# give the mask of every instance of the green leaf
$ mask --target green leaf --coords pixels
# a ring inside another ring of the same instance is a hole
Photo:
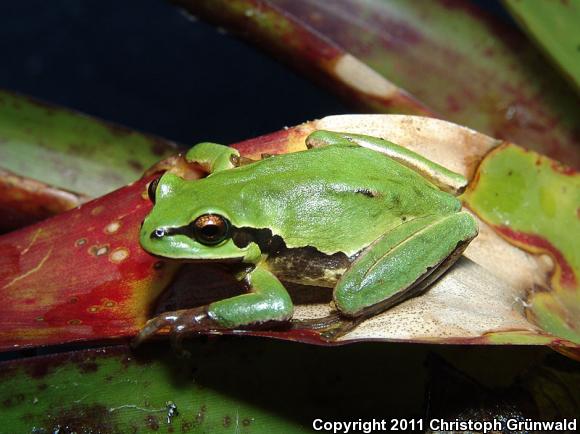
[[[193,432],[230,433],[273,432],[296,433],[309,431],[299,422],[279,415],[265,406],[257,405],[242,392],[242,397],[203,384],[203,378],[216,378],[221,368],[226,368],[220,356],[213,365],[207,364],[207,357],[199,361],[203,354],[196,354],[198,361],[180,359],[166,349],[160,348],[153,352],[148,347],[148,357],[137,357],[124,346],[76,352],[17,361],[5,365],[0,368],[2,374],[0,416],[3,422],[0,433],[24,433],[89,432],[112,433],[149,432]],[[257,390],[270,388],[270,384],[262,383]],[[170,410],[173,406],[177,413],[173,417]]]
[[[578,248],[578,235],[580,231],[578,212],[580,201],[580,174],[545,157],[510,144],[504,144],[490,153],[479,166],[478,172],[463,197],[469,208],[493,228],[500,235],[511,243],[532,253],[548,255],[553,265],[549,280],[544,278],[533,285],[527,290],[525,308],[527,317],[547,332],[580,344],[580,252]],[[517,274],[517,270],[513,270],[511,274]]]
[[[20,175],[40,181],[47,184],[93,197],[101,195],[132,182],[140,177],[143,171],[165,156],[175,152],[175,145],[171,142],[99,120],[79,113],[46,104],[23,96],[0,90],[0,167]]]
[[[440,409],[450,416],[465,417],[463,410],[487,410],[476,414],[497,417],[507,414],[543,420],[572,418],[579,413],[578,374],[573,361],[540,348],[456,348],[422,345],[401,345],[369,343],[329,348],[254,338],[231,337],[205,340],[193,339],[186,348],[192,352],[189,358],[179,357],[164,343],[146,346],[134,353],[124,346],[93,349],[0,363],[0,433],[31,433],[77,432],[122,433],[140,432],[229,433],[293,433],[312,432],[312,420],[319,418],[325,421],[351,421],[377,419],[435,417],[433,410]],[[428,362],[434,354],[444,359],[445,369],[435,368]],[[175,404],[178,414],[168,420],[168,404]]]
[[[576,0],[557,1],[517,0],[503,0],[507,8],[523,28],[544,50],[561,69],[580,92],[580,2]]]

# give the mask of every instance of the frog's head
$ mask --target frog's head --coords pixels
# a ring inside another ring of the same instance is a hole
[[[167,173],[148,184],[149,197],[155,206],[143,222],[140,233],[140,243],[145,250],[157,256],[187,260],[242,260],[246,262],[253,262],[261,255],[258,246],[252,243],[241,247],[237,246],[232,239],[234,229],[227,211],[219,204],[219,200],[205,193],[201,181],[187,181],[171,173]]]

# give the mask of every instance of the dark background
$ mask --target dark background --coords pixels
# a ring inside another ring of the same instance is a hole
[[[205,140],[227,143],[237,141],[327,115],[349,112],[336,98],[250,46],[202,22],[195,21],[164,0],[23,0],[0,2],[0,51],[2,58],[0,73],[0,87],[19,92],[187,144]]]

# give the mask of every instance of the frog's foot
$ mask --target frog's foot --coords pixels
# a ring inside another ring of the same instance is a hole
[[[197,308],[166,312],[148,321],[146,324],[131,344],[135,348],[158,333],[161,329],[170,328],[173,344],[178,350],[183,337],[190,333],[205,331],[217,327],[215,321],[209,317],[207,310],[207,306],[195,307]]]
[[[302,320],[292,320],[291,324],[293,329],[305,329],[318,331],[322,339],[326,341],[331,342],[351,331],[359,325],[367,317],[354,318],[350,318],[343,315],[338,312],[334,312],[329,315],[322,318]]]
[[[341,316],[339,312],[334,312],[325,317],[313,319],[291,320],[291,329],[297,329],[323,330],[328,328],[341,321]]]
[[[320,335],[325,341],[332,342],[345,335],[353,330],[361,323],[367,318],[365,317],[361,317],[351,318],[342,316],[339,322],[335,323],[330,327],[322,331]]]

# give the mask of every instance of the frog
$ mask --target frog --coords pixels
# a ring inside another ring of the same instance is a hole
[[[318,130],[306,137],[304,150],[251,160],[241,156],[234,148],[210,142],[196,144],[185,155],[186,162],[198,164],[208,175],[198,180],[188,180],[168,171],[149,184],[149,198],[154,203],[140,230],[140,244],[146,252],[166,260],[186,262],[208,262],[229,264],[236,278],[244,286],[244,293],[201,306],[162,313],[147,322],[133,342],[137,345],[168,327],[174,335],[276,326],[305,327],[319,331],[323,340],[336,341],[364,321],[412,297],[421,295],[455,262],[478,233],[478,224],[471,214],[463,209],[458,197],[468,184],[464,176],[384,138],[352,133]],[[293,320],[294,305],[287,289],[289,283],[332,290],[332,313],[325,318]]]

